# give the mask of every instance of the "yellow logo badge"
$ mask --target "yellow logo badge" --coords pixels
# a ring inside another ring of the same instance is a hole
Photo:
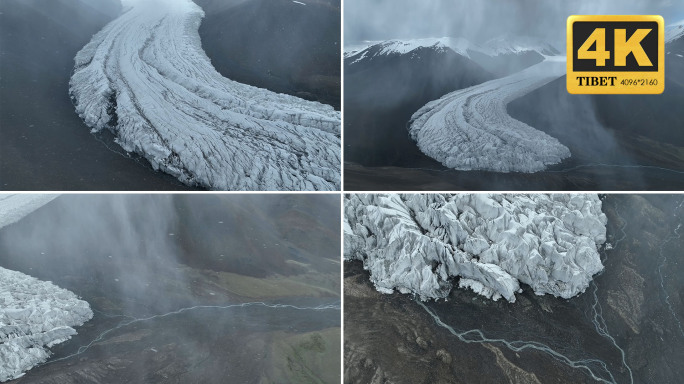
[[[654,15],[625,16],[605,15],[573,15],[567,19],[567,91],[573,94],[661,94],[664,90],[664,22],[662,17]]]

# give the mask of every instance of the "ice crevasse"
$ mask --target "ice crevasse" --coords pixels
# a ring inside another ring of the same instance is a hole
[[[464,89],[455,91],[425,105],[412,116],[409,128],[410,137],[415,141],[421,151],[449,168],[460,170],[484,170],[500,172],[538,172],[571,156],[570,150],[556,139],[541,131],[511,117],[507,111],[508,103],[562,76],[565,70],[565,62],[563,57],[547,57],[544,61],[519,72]]]
[[[361,260],[377,290],[384,293],[398,292],[415,294],[424,300],[446,298],[457,280],[459,287],[472,289],[478,293],[495,300],[502,298],[514,303],[516,293],[521,291],[521,283],[528,284],[535,293],[570,298],[584,291],[594,275],[603,269],[598,250],[606,240],[607,218],[601,210],[602,203],[597,195],[568,194],[534,195],[428,194],[356,194],[345,197],[344,234],[344,256],[346,260]]]
[[[123,0],[123,13],[94,36],[75,58],[75,68],[70,83],[70,92],[77,112],[94,133],[108,128],[116,137],[116,142],[123,148],[146,158],[154,168],[170,174],[187,184],[218,190],[339,190],[341,162],[340,147],[340,113],[327,105],[239,83],[223,77],[214,68],[202,48],[198,30],[204,11],[190,0]]]
[[[88,303],[80,299],[73,293],[50,282],[40,280],[19,272],[0,267],[0,382],[21,377],[27,370],[47,360],[50,355],[49,347],[67,340],[77,333],[73,327],[79,326],[92,318],[93,314]],[[57,195],[25,195],[0,195],[0,228],[13,224],[54,199]]]

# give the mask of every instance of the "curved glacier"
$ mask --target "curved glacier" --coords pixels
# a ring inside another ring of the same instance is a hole
[[[75,57],[75,68],[70,83],[70,92],[77,112],[94,133],[108,128],[115,134],[117,143],[127,151],[136,153],[146,158],[154,168],[169,173],[185,183],[220,190],[339,190],[341,162],[340,149],[340,114],[330,106],[242,84],[222,77],[214,68],[202,49],[198,29],[205,12],[190,0],[123,0],[124,12],[97,34]]]
[[[563,75],[565,71],[565,61],[555,57],[548,57],[545,61],[511,75],[453,92],[427,104],[415,113],[410,121],[409,132],[421,151],[449,168],[461,170],[485,170],[501,172],[525,172],[530,173],[542,170],[548,165],[555,164],[570,156],[570,151],[556,139],[526,124],[514,119],[507,114],[506,106],[509,102]]]
[[[392,293],[395,289],[403,293],[414,293],[424,300],[445,298],[452,289],[452,281],[457,276],[459,286],[470,288],[478,293],[496,300],[502,297],[513,303],[521,282],[530,286],[536,294],[549,294],[565,298],[573,297],[586,289],[595,274],[603,269],[597,247],[606,241],[606,217],[601,210],[602,204],[597,195],[565,194],[500,195],[436,194],[355,194],[345,197],[344,238],[344,258],[362,260],[377,290],[384,293]]]

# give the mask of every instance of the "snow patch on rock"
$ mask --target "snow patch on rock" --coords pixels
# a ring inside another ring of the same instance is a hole
[[[450,50],[459,55],[470,58],[470,52],[475,52],[492,57],[510,54],[517,54],[535,51],[544,56],[555,56],[560,54],[553,46],[539,39],[525,36],[502,36],[488,41],[482,45],[474,43],[462,37],[421,38],[415,39],[397,39],[382,41],[366,41],[361,44],[357,44],[345,47],[344,60],[353,59],[352,64],[380,56],[401,55],[408,54],[419,48],[431,48],[439,51]]]
[[[665,44],[670,43],[684,36],[684,20],[680,21],[672,24],[665,27]]]
[[[184,183],[219,190],[339,190],[341,162],[340,149],[340,113],[329,106],[239,83],[222,77],[214,68],[202,49],[198,30],[204,11],[190,0],[163,1],[153,0],[126,0],[123,14],[103,28],[75,57],[75,68],[70,83],[70,91],[77,112],[94,133],[107,128],[115,134],[117,143],[125,150],[145,157],[153,167],[173,175]]]
[[[483,53],[493,56],[504,54],[516,54],[531,51],[535,51],[545,56],[555,56],[561,53],[554,47],[541,39],[529,36],[516,36],[504,35],[499,37],[488,40],[483,46],[482,49]]]
[[[570,151],[556,139],[508,115],[506,107],[508,103],[556,79],[565,73],[566,65],[563,57],[549,58],[520,72],[450,93],[437,100],[428,103],[414,114],[410,122],[409,133],[422,152],[438,161],[446,167],[461,170],[485,170],[501,172],[537,172],[570,156]]]
[[[441,37],[443,38],[431,38],[400,40],[392,40],[384,41],[371,45],[373,53],[369,57],[370,47],[345,56],[346,58],[357,57],[352,63],[368,58],[377,56],[398,55],[406,54],[420,48],[431,48],[439,50],[449,49],[460,55],[468,57],[468,50],[477,47],[464,38]]]
[[[460,288],[469,288],[481,295],[496,300],[502,297],[511,302],[515,302],[515,293],[520,291],[520,282],[528,285],[537,293],[569,298],[585,291],[594,275],[604,269],[597,248],[606,241],[606,217],[601,210],[601,201],[596,195],[570,194],[533,195],[405,194],[355,194],[345,197],[344,236],[344,256],[346,260],[361,260],[377,290],[384,293],[399,292],[417,294],[422,300],[446,298],[456,277]]]

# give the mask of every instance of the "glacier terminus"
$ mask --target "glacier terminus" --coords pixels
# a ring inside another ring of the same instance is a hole
[[[356,194],[345,198],[344,235],[344,257],[348,260],[361,260],[377,290],[384,293],[398,292],[415,294],[423,300],[446,298],[455,283],[494,300],[502,298],[514,303],[516,293],[521,291],[521,283],[528,284],[538,295],[549,294],[568,299],[586,290],[595,274],[603,270],[599,249],[606,241],[607,218],[601,209],[602,204],[597,195],[534,194],[530,195],[410,194]]]
[[[146,158],[154,169],[169,173],[184,183],[216,190],[338,190],[340,186],[340,113],[331,106],[235,82],[220,75],[214,68],[202,48],[198,30],[205,11],[190,0],[145,0],[139,1],[123,0],[123,13],[98,33],[75,57],[75,67],[70,83],[70,92],[77,112],[94,133],[107,129],[116,136],[116,141],[124,150]]]

